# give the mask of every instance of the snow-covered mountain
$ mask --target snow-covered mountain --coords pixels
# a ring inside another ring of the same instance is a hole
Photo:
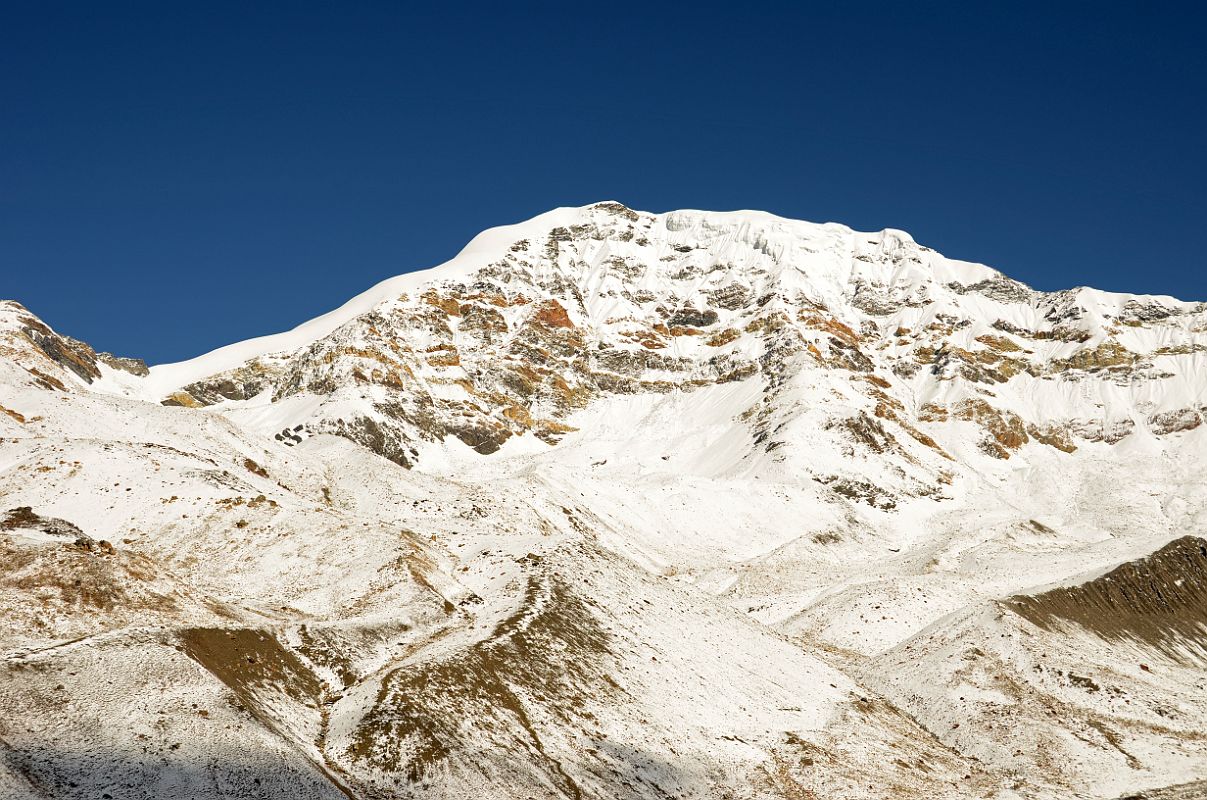
[[[1086,289],[1040,293],[985,266],[946,259],[898,230],[864,233],[751,212],[646,214],[606,202],[484,232],[446,265],[393,278],[299,328],[150,369],[59,334],[14,301],[0,305],[0,602],[0,795],[18,797],[883,798],[1206,796],[1207,766],[1207,483],[1204,479],[1207,304]]]

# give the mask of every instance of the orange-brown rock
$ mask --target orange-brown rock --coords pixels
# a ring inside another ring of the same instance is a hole
[[[705,343],[709,346],[714,347],[720,347],[736,340],[741,336],[741,332],[734,328],[726,328],[708,339]]]
[[[25,424],[26,420],[25,416],[14,410],[8,408],[0,404],[0,413],[3,413],[17,422],[21,424]]]
[[[1077,451],[1077,447],[1073,442],[1069,427],[1053,423],[1044,425],[1039,425],[1028,423],[1026,429],[1032,439],[1067,453]]]
[[[571,328],[575,327],[564,307],[556,300],[548,300],[535,311],[532,319],[547,328]]]
[[[953,415],[955,419],[975,422],[982,427],[987,435],[981,442],[981,449],[988,454],[998,458],[1008,459],[1018,448],[1030,440],[1022,418],[1013,412],[1000,410],[981,399],[975,398],[962,401],[953,408]]]
[[[430,290],[422,296],[422,300],[426,303],[434,307],[439,309],[449,316],[460,316],[460,302],[454,297],[443,296],[434,290]]]

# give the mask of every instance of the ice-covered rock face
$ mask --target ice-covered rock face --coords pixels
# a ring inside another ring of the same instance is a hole
[[[821,444],[840,458],[849,448],[891,461],[908,474],[893,491],[936,492],[951,473],[952,453],[970,439],[983,454],[1006,460],[1029,442],[1069,452],[1091,443],[1115,444],[1130,436],[1166,436],[1193,428],[1203,420],[1194,368],[1206,347],[1207,314],[1201,305],[1083,289],[1052,293],[1037,292],[985,266],[946,259],[897,229],[864,234],[836,224],[816,225],[754,212],[644,214],[612,202],[557,212],[483,235],[448,265],[386,282],[314,326],[263,340],[247,359],[215,358],[156,368],[143,394],[170,404],[222,407],[228,413],[253,417],[285,447],[316,433],[340,434],[404,466],[422,465],[424,449],[455,441],[484,456],[524,441],[554,446],[576,428],[575,415],[604,398],[689,391],[749,380],[763,387],[759,400],[732,412],[750,432],[748,459],[781,447],[775,462],[810,469],[792,456],[793,442],[770,431],[788,430],[806,413],[814,426],[836,432]]]
[[[647,214],[606,202],[484,232],[445,266],[392,279],[299,328],[149,371],[58,333],[17,303],[0,303],[0,593],[0,795],[19,797],[606,797],[799,798],[803,797],[1104,798],[1207,779],[1207,619],[1204,608],[1207,437],[1203,423],[1207,310],[1190,302],[1079,289],[1043,294],[982,265],[948,260],[898,230],[864,233],[751,212]]]
[[[142,378],[150,373],[142,359],[117,357],[109,353],[95,351],[86,343],[57,333],[16,301],[0,301],[0,356],[19,366],[42,387],[66,391],[68,386],[50,374],[63,369],[71,376],[70,382],[90,385],[102,376],[101,365]]]

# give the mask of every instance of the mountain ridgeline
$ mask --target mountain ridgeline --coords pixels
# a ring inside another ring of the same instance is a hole
[[[648,214],[608,201],[486,231],[441,267],[399,275],[294,330],[231,345],[183,363],[152,366],[104,353],[56,331],[15,301],[0,303],[0,601],[0,794],[6,797],[521,798],[1024,798],[1207,797],[1207,460],[1207,304],[1086,289],[1041,293],[986,266],[947,259],[897,229],[871,233],[743,211]]]

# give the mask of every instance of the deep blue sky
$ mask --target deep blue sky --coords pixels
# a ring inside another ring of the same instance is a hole
[[[426,11],[410,3],[65,3],[0,0],[0,296],[19,299],[54,326],[99,347],[157,362],[185,358],[231,341],[287,328],[325,311],[384,277],[443,262],[480,229],[526,218],[555,206],[615,199],[642,210],[760,208],[791,217],[843,222],[860,229],[903,228],[949,256],[983,261],[1044,290],[1083,284],[1207,300],[1207,110],[1206,19],[1189,4],[1004,4],[991,11],[976,4],[805,4],[441,3]]]

